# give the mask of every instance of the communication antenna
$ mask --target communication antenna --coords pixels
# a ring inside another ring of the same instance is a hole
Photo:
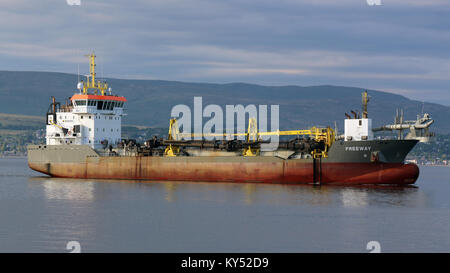
[[[77,89],[78,89],[80,94],[81,94],[83,89],[84,89],[84,84],[81,80],[80,82],[80,73],[79,64],[77,64]]]

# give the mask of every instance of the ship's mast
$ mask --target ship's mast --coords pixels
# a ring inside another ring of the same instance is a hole
[[[362,99],[363,113],[362,117],[364,118],[368,118],[368,114],[367,107],[369,101],[369,97],[367,91],[364,91],[362,94]]]
[[[95,63],[95,54],[91,53],[92,54],[88,55],[90,59],[90,68],[91,82],[91,86],[94,87],[95,87],[95,75],[96,77],[95,68],[96,64]]]
[[[93,53],[90,54],[85,56],[89,57],[90,61],[90,75],[87,76],[87,81],[85,84],[83,81],[83,94],[88,94],[88,89],[93,89],[95,94],[97,94],[99,90],[100,92],[103,97],[104,96],[105,92],[108,88],[108,84],[104,82],[96,81],[96,77],[95,68],[96,67],[95,60],[96,55]]]

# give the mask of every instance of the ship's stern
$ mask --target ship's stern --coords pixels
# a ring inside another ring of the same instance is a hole
[[[89,157],[93,163],[101,156],[93,149],[87,145],[27,145],[28,161],[28,165],[31,169],[44,174],[57,177],[71,177],[84,178],[86,175],[86,162]]]

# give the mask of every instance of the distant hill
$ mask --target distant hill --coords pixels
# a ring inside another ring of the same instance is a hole
[[[45,125],[45,116],[30,116],[24,115],[8,114],[0,113],[0,130],[35,130],[41,128]]]
[[[203,96],[203,106],[210,104],[217,104],[223,106],[227,104],[256,104],[280,104],[280,122],[281,128],[304,128],[317,125],[334,127],[335,120],[342,133],[344,114],[352,109],[361,110],[361,88],[334,86],[311,86],[307,87],[293,86],[265,86],[241,83],[219,84],[191,83],[170,81],[106,79],[115,92],[128,98],[126,109],[128,114],[123,123],[155,127],[167,127],[172,107],[178,104],[184,104],[192,106],[194,96]],[[55,96],[62,103],[74,93],[77,81],[77,75],[48,72],[22,72],[0,71],[0,112],[14,114],[43,116],[47,110],[51,96]],[[374,119],[374,126],[392,122],[394,117],[396,108],[403,108],[407,119],[415,119],[417,114],[422,111],[422,102],[411,100],[403,96],[390,93],[372,90],[368,90],[371,97],[369,105],[369,116]],[[423,106],[424,111],[431,114],[435,121],[432,130],[439,133],[450,133],[450,107],[432,103],[425,102]]]

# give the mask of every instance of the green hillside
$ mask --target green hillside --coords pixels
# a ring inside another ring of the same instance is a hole
[[[128,101],[126,108],[128,115],[124,118],[124,123],[154,127],[167,127],[171,109],[174,105],[181,104],[192,106],[194,96],[203,96],[203,105],[216,104],[223,106],[227,104],[257,104],[280,104],[280,122],[282,128],[303,128],[315,125],[334,126],[335,120],[342,132],[345,111],[349,113],[351,109],[360,110],[362,88],[331,86],[312,86],[308,87],[292,86],[273,87],[240,83],[220,84],[187,83],[183,82],[148,80],[133,80],[107,79],[114,92],[127,97]],[[0,112],[14,114],[44,116],[50,102],[50,97],[54,96],[62,103],[74,93],[77,81],[77,75],[48,72],[20,72],[0,71]],[[385,92],[369,90],[371,101],[369,105],[369,116],[374,119],[374,126],[392,122],[396,108],[403,108],[407,119],[415,119],[417,114],[422,111],[422,102],[411,100],[402,96]],[[430,113],[435,120],[432,130],[441,133],[450,133],[450,107],[432,103],[425,102],[423,106],[424,111]]]
[[[32,116],[12,114],[8,114],[0,113],[0,130],[36,130],[45,127],[45,116],[42,115],[38,116]]]

